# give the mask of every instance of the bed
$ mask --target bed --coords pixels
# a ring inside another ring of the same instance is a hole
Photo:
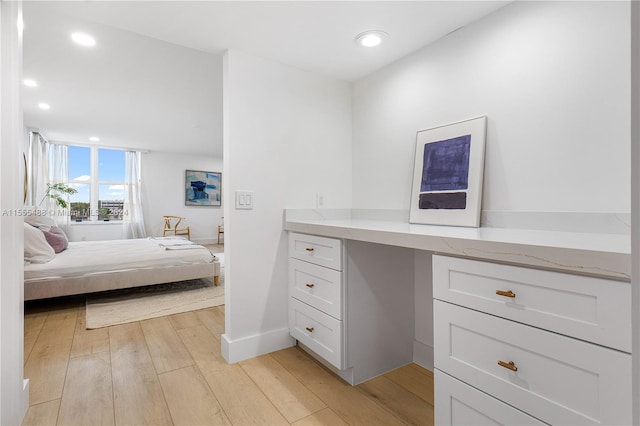
[[[214,277],[214,282],[217,286],[220,273],[220,264],[207,248],[193,243],[180,237],[123,240],[69,242],[68,247],[46,263],[27,263],[24,268],[24,301],[126,288],[208,277]]]

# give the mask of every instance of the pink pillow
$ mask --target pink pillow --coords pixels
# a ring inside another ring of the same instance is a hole
[[[66,235],[62,229],[56,226],[52,226],[49,231],[42,231],[46,239],[50,246],[54,249],[55,253],[59,253],[65,250],[68,246],[68,240]]]

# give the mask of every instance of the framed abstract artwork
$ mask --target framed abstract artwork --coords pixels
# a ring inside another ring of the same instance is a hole
[[[213,172],[186,170],[185,175],[185,205],[190,206],[221,206],[221,173],[217,172]]]
[[[473,227],[479,227],[483,180],[486,127],[486,116],[480,117],[417,132],[410,214],[409,223]]]

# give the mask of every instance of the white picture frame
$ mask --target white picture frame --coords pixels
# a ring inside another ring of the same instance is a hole
[[[417,132],[409,223],[469,227],[479,227],[484,168],[486,129],[487,120],[486,115]]]

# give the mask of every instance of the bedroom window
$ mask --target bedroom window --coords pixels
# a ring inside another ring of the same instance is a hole
[[[70,197],[71,217],[71,222],[122,221],[124,199],[125,163],[125,150],[78,146],[69,146],[69,183],[79,192]]]

